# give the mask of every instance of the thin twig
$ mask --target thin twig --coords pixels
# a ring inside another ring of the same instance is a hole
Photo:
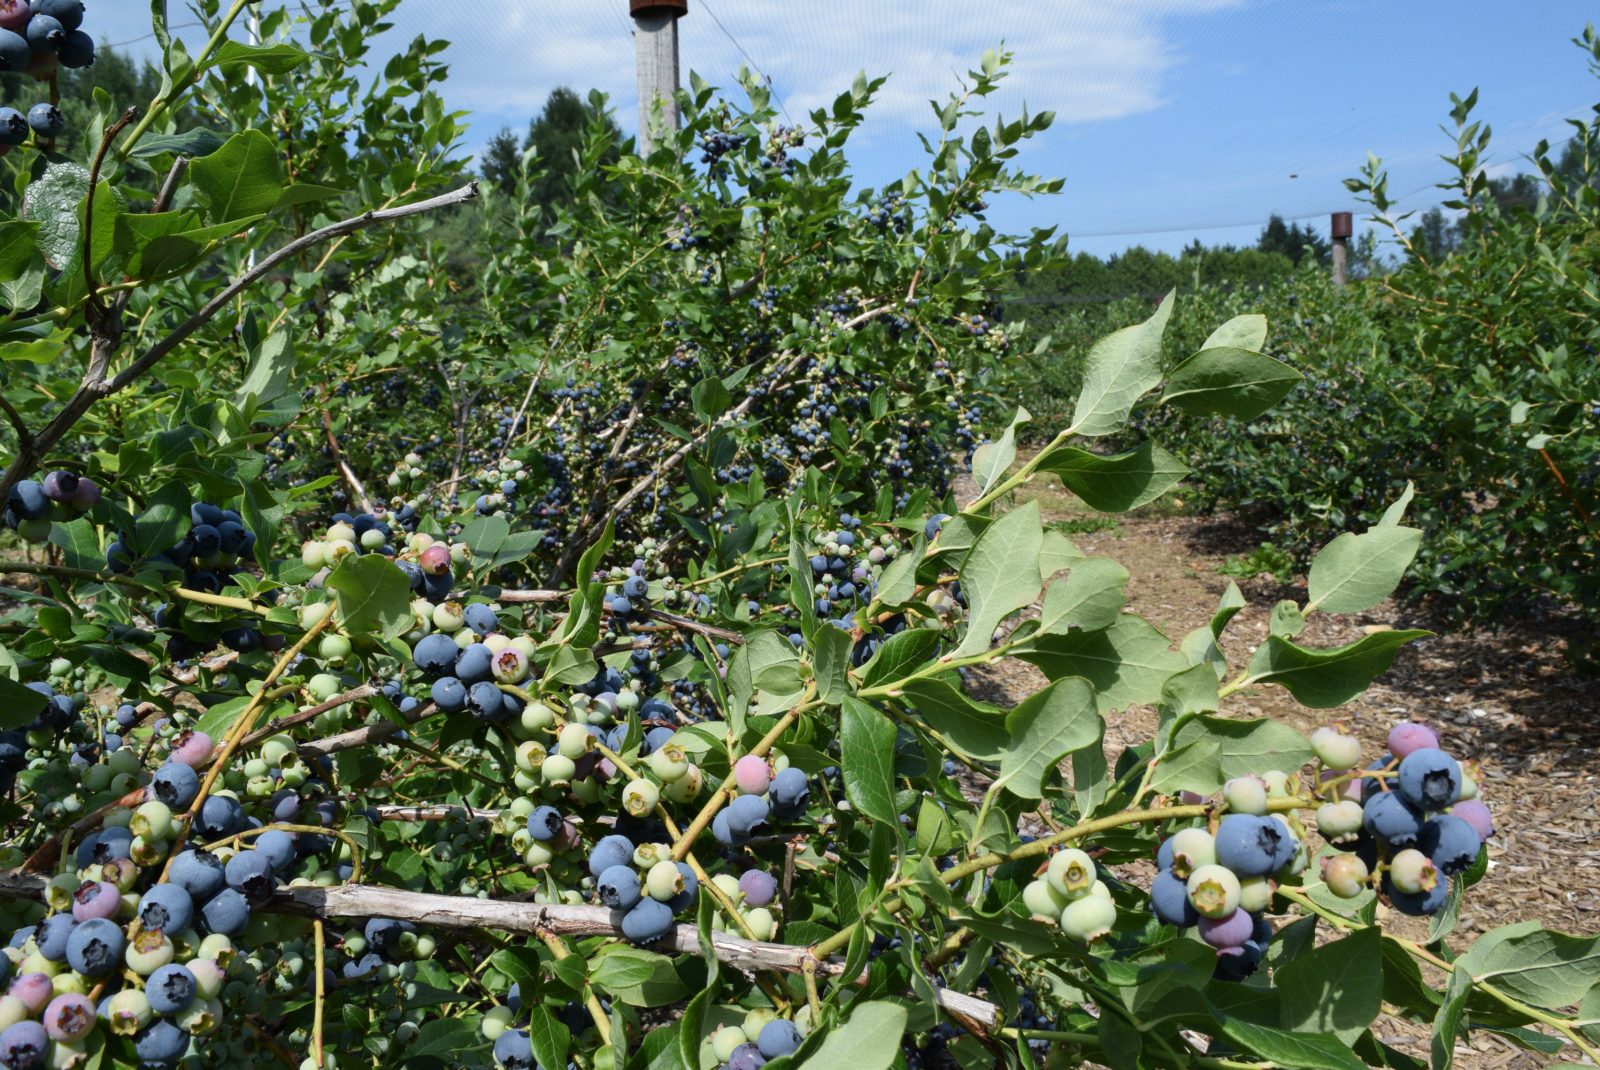
[[[105,158],[115,137],[138,116],[138,107],[129,107],[103,134],[101,142],[91,168],[85,205],[85,215],[82,239],[82,261],[88,306],[98,314],[105,312],[98,297],[92,259],[94,232],[93,226],[96,189]]]

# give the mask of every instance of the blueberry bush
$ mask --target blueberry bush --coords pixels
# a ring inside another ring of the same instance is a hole
[[[1429,535],[1407,578],[1407,593],[1426,599],[1444,620],[1491,627],[1511,617],[1548,618],[1574,606],[1591,622],[1600,607],[1595,551],[1600,513],[1600,370],[1594,285],[1600,137],[1593,115],[1572,120],[1573,135],[1564,146],[1538,145],[1532,153],[1542,195],[1531,204],[1502,206],[1489,192],[1490,128],[1475,117],[1479,95],[1453,96],[1448,159],[1455,175],[1441,187],[1446,206],[1460,213],[1461,242],[1446,255],[1415,242],[1391,200],[1382,162],[1374,158],[1349,184],[1404,260],[1397,269],[1334,288],[1323,270],[1308,265],[1283,281],[1259,285],[1201,285],[1175,316],[1165,358],[1171,367],[1189,355],[1219,318],[1248,313],[1267,315],[1274,327],[1268,350],[1307,377],[1271,416],[1249,424],[1200,421],[1179,424],[1158,408],[1136,418],[1195,459],[1185,497],[1199,509],[1233,508],[1259,524],[1264,539],[1303,568],[1331,531],[1363,531],[1409,482],[1419,491],[1411,516]],[[1129,300],[1047,314],[1036,304],[1023,305],[1058,346],[1080,344],[1148,315],[1147,302]],[[1026,371],[1044,414],[1069,406],[1082,375],[1081,363],[1064,359]],[[1592,28],[1574,42],[1600,73],[1600,40]],[[1592,661],[1593,649],[1580,639],[1573,643],[1574,661]]]
[[[758,83],[737,106],[695,80],[683,130],[643,158],[595,139],[572,206],[545,216],[458,184],[457,119],[438,102],[437,43],[420,40],[366,84],[354,74],[394,0],[318,15],[268,14],[260,47],[229,38],[242,3],[196,5],[213,32],[193,57],[166,43],[165,83],[152,103],[103,100],[77,155],[32,140],[9,155],[20,198],[3,227],[6,608],[0,622],[1,1066],[676,1068],[1109,1065],[1246,1070],[1423,1065],[1373,1029],[1381,1011],[1430,1024],[1438,1068],[1469,1028],[1551,1055],[1595,1058],[1600,939],[1511,924],[1464,946],[1454,935],[1465,895],[1487,875],[1493,775],[1424,723],[1395,724],[1384,754],[1366,754],[1333,715],[1311,737],[1233,708],[1254,690],[1279,686],[1308,708],[1333,711],[1363,691],[1418,631],[1376,631],[1335,650],[1298,642],[1309,615],[1366,612],[1393,591],[1423,544],[1408,486],[1364,534],[1338,534],[1311,559],[1307,602],[1277,605],[1268,642],[1247,653],[1227,629],[1245,600],[1231,588],[1208,625],[1174,642],[1125,606],[1126,569],[1082,551],[1012,492],[1054,478],[1095,510],[1114,514],[1153,501],[1186,477],[1185,464],[1131,424],[1136,408],[1248,423],[1265,417],[1301,377],[1264,350],[1268,323],[1256,314],[1221,321],[1173,368],[1161,356],[1175,302],[1087,347],[1071,411],[1047,423],[993,408],[1028,326],[993,317],[1007,257],[1050,258],[1049,234],[1003,237],[981,219],[988,197],[1057,188],[1014,169],[1019,143],[1049,128],[1048,114],[986,121],[975,108],[1004,75],[1008,57],[990,52],[938,112],[926,162],[891,189],[853,193],[844,148],[879,84],[863,79],[801,127],[779,126]],[[1038,667],[1048,682],[1007,709],[974,696],[978,677],[1012,659]],[[1136,705],[1161,709],[1155,738],[1108,753],[1105,729]]]

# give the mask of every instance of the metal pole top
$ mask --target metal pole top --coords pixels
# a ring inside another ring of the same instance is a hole
[[[653,15],[668,15],[675,18],[688,14],[688,0],[630,0],[630,15],[635,18]]]

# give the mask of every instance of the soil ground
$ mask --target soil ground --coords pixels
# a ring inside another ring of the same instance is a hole
[[[1431,628],[1439,634],[1408,645],[1368,692],[1338,710],[1307,710],[1276,685],[1243,691],[1229,699],[1224,712],[1246,717],[1273,717],[1304,731],[1335,721],[1361,738],[1369,759],[1384,751],[1387,732],[1399,720],[1422,720],[1434,726],[1449,751],[1482,761],[1481,794],[1496,814],[1497,834],[1489,841],[1491,871],[1467,896],[1452,947],[1464,947],[1475,935],[1514,921],[1537,920],[1549,928],[1582,934],[1600,933],[1600,838],[1593,833],[1600,809],[1600,681],[1576,677],[1562,658],[1560,633],[1508,620],[1499,631],[1450,634],[1412,608],[1390,600],[1363,614],[1335,617],[1313,614],[1298,641],[1319,647],[1348,643],[1377,628]],[[1269,576],[1229,577],[1218,569],[1256,549],[1261,539],[1250,526],[1225,515],[1201,517],[1176,514],[1172,505],[1123,516],[1107,527],[1055,487],[1029,485],[1023,492],[1040,503],[1046,521],[1058,524],[1086,554],[1112,557],[1129,570],[1128,605],[1175,640],[1208,622],[1230,580],[1238,583],[1250,604],[1231,623],[1222,643],[1236,672],[1267,635],[1270,610],[1279,599],[1306,600],[1304,580],[1285,586]],[[1474,1032],[1459,1046],[1457,1066],[1484,1070],[1543,1066],[1556,1060],[1525,1051],[1492,1034]],[[1009,660],[977,682],[984,698],[1008,707],[1046,682],[1032,666]],[[1135,708],[1115,717],[1107,732],[1107,755],[1150,737],[1156,722],[1154,709]],[[1375,1029],[1383,1039],[1427,1061],[1428,1029],[1385,1017]],[[1425,920],[1407,918],[1379,906],[1384,926],[1414,939],[1426,935]]]

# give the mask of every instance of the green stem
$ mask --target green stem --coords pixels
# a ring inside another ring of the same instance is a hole
[[[142,118],[117,150],[118,160],[125,160],[134,147],[160,117],[172,108],[182,96],[198,82],[206,63],[226,39],[232,24],[253,0],[234,0],[205,46],[193,59],[191,70],[182,81],[174,84],[168,92],[158,95]]]
[[[1049,444],[1039,451],[1014,474],[964,508],[963,512],[974,513],[991,504],[1012,490],[1028,481],[1036,471],[1041,463],[1053,451],[1074,436],[1075,432],[1072,427],[1059,432]]]
[[[179,587],[170,589],[141,581],[132,577],[98,572],[94,570],[51,565],[25,561],[0,561],[0,573],[19,573],[52,576],[110,584],[176,597],[183,600],[253,614],[264,617],[271,613],[267,608],[258,606],[248,599],[218,595]]]

